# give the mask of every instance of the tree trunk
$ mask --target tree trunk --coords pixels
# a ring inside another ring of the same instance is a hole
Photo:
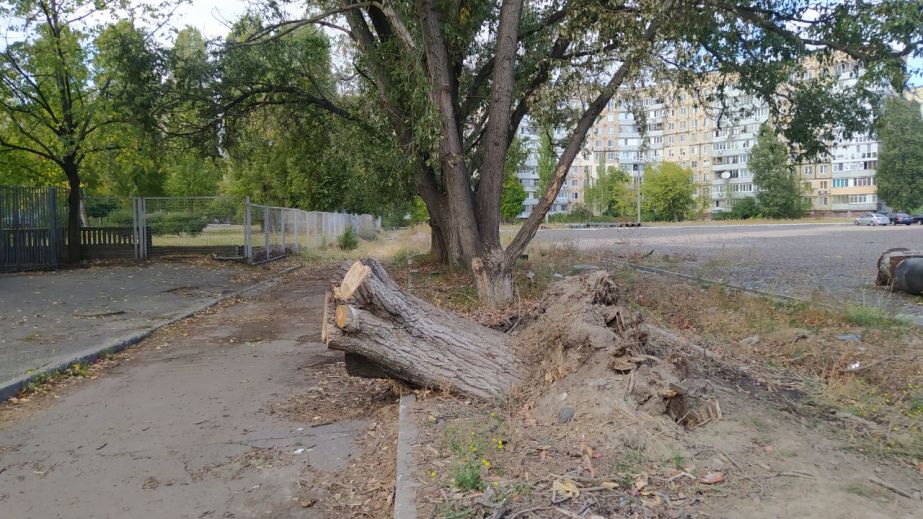
[[[80,238],[81,218],[80,203],[81,205],[80,184],[78,167],[75,161],[66,156],[63,167],[68,180],[70,190],[68,196],[67,246],[68,260],[69,263],[79,263],[81,259],[81,242]]]
[[[505,253],[501,248],[490,250],[480,258],[475,258],[471,264],[471,269],[475,279],[480,302],[491,308],[502,308],[512,303],[514,292],[513,288],[512,263],[507,261]]]
[[[401,290],[374,259],[366,259],[354,263],[338,286],[328,296],[323,326],[322,339],[329,348],[346,352],[353,371],[367,376],[379,374],[402,380],[415,386],[457,391],[462,394],[483,398],[496,398],[506,395],[513,387],[523,383],[526,376],[526,367],[514,353],[506,335],[474,323],[419,299]]]

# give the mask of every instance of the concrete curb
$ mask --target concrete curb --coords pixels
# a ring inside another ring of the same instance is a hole
[[[267,289],[280,282],[282,277],[303,266],[297,265],[288,268],[276,274],[274,279],[266,280],[249,287],[208,300],[193,307],[170,319],[145,330],[128,335],[103,344],[99,346],[86,349],[71,356],[64,360],[35,372],[20,376],[8,381],[0,382],[0,403],[20,392],[31,380],[41,375],[59,372],[76,363],[92,363],[105,353],[115,353],[121,351],[142,341],[163,327],[179,322],[231,298]]]
[[[394,508],[393,519],[416,519],[416,491],[419,484],[416,478],[416,465],[414,457],[414,446],[417,436],[417,429],[411,415],[412,409],[417,400],[414,394],[401,396],[399,407],[399,423],[396,471]]]

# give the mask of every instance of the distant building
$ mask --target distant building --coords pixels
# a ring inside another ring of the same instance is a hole
[[[649,88],[642,91],[624,89],[618,97],[610,101],[586,136],[582,152],[575,160],[551,213],[568,211],[585,202],[584,190],[596,182],[600,167],[614,166],[624,170],[636,183],[647,165],[672,162],[691,169],[697,184],[696,197],[704,197],[710,212],[730,211],[737,199],[755,196],[757,190],[747,165],[749,154],[761,125],[769,120],[769,107],[756,97],[739,91],[729,91],[723,107],[702,105],[697,97],[687,92],[671,92],[666,88]],[[795,165],[802,180],[806,205],[817,214],[832,213],[847,214],[884,209],[876,196],[875,175],[879,145],[872,132],[828,143],[829,155],[814,162]],[[538,134],[525,120],[519,136],[532,152],[522,171],[517,175],[529,194],[522,217],[526,217],[537,202],[537,164]],[[842,86],[851,86],[857,81],[859,69],[856,63],[845,59],[828,65],[809,63],[804,70],[808,79],[817,74],[833,74]],[[923,87],[911,91],[907,94],[923,101]]]

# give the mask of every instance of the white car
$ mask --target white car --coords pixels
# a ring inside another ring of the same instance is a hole
[[[890,219],[887,215],[872,213],[866,213],[855,219],[855,225],[866,225],[870,226],[881,225],[890,225]]]

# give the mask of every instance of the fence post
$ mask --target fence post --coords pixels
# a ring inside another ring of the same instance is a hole
[[[285,216],[287,209],[280,209],[279,212],[280,218],[281,246],[283,255],[286,251],[286,220]]]
[[[146,259],[148,256],[148,230],[146,224],[146,203],[145,198],[141,197],[139,200],[139,215],[141,236],[142,238],[141,245],[142,259]]]
[[[252,250],[252,221],[250,197],[246,196],[244,199],[244,253],[245,259],[252,264],[253,259]]]
[[[269,235],[270,214],[269,207],[265,205],[263,209],[264,215],[263,222],[264,244],[264,251],[265,257],[264,259],[268,261],[270,257],[270,233]]]
[[[309,225],[309,219],[310,213],[305,211],[304,213],[305,227],[305,236],[304,247],[306,251],[309,247],[308,245],[310,236]]]
[[[57,213],[56,188],[51,186],[48,191],[49,225],[49,238],[50,258],[52,266],[56,268],[58,266],[61,249],[59,246],[58,238],[59,228],[58,230]]]

